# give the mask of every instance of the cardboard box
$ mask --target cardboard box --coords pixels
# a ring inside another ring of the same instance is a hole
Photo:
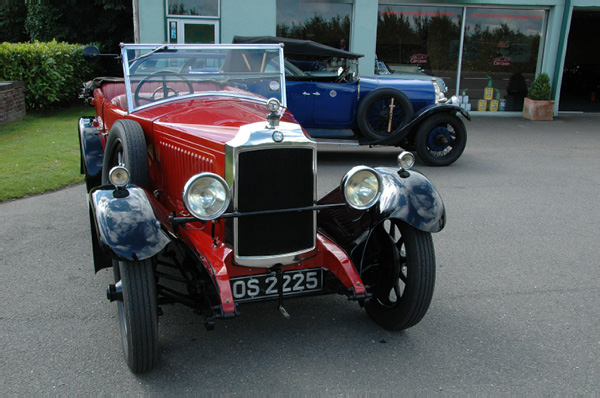
[[[499,107],[499,100],[492,100],[490,103],[490,111],[494,112],[498,111]]]
[[[486,111],[487,109],[487,100],[483,99],[479,100],[478,101],[478,106],[477,110],[480,111]]]
[[[494,88],[492,87],[486,87],[484,90],[484,99],[487,100],[492,100],[493,98]]]

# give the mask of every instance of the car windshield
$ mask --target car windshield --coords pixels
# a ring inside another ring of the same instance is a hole
[[[122,56],[128,106],[133,111],[184,97],[218,95],[254,98],[277,98],[285,107],[286,103],[285,88],[285,74],[283,68],[283,48],[278,45],[157,45],[127,44],[122,46]]]

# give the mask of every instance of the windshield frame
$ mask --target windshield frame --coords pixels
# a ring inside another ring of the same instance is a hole
[[[271,61],[278,57],[276,62],[269,64],[270,70],[266,73],[266,64],[261,72],[249,72],[245,74],[241,72],[236,72],[235,76],[241,78],[259,77],[271,80],[272,85],[279,84],[278,95],[272,95],[279,100],[283,106],[287,108],[287,102],[285,80],[285,72],[283,46],[279,44],[125,44],[121,43],[121,56],[125,85],[126,96],[129,113],[158,105],[185,98],[191,98],[217,95],[230,97],[250,99],[256,101],[266,102],[268,98],[257,92],[239,90],[225,91],[203,91],[169,97],[144,104],[136,105],[134,98],[133,86],[136,82],[129,71],[136,62],[145,62],[155,56],[165,59],[164,54],[170,50],[175,54],[184,55],[192,53],[203,54],[201,51],[217,53],[224,51],[238,50],[245,51],[264,51],[265,54],[277,51],[276,57],[272,57]],[[222,81],[227,80],[226,76],[231,76],[232,72],[227,75],[220,68],[219,72],[213,72],[205,74],[189,73],[187,77],[192,76],[208,80]],[[274,64],[279,70],[271,71]],[[222,74],[223,79],[216,79]]]

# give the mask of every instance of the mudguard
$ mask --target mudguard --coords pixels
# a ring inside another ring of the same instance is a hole
[[[102,170],[103,162],[103,152],[100,139],[97,128],[92,125],[93,117],[84,117],[79,119],[78,127],[81,152],[81,174],[84,174],[88,193],[93,188],[101,185]]]
[[[409,134],[422,122],[427,118],[435,114],[442,113],[450,113],[454,115],[458,112],[469,121],[471,120],[470,114],[465,110],[456,105],[448,104],[438,104],[436,105],[431,105],[420,109],[418,114],[415,115],[411,121],[402,128],[402,130],[392,136],[377,141],[369,142],[365,142],[362,144],[375,145],[398,145],[402,139],[403,139]]]
[[[163,250],[170,240],[167,234],[162,230],[159,222],[154,215],[153,209],[145,191],[141,188],[130,185],[126,189],[116,190],[111,186],[103,186],[93,189],[90,193],[91,220],[96,225],[93,229],[99,248],[105,256],[115,260],[126,261],[138,261],[150,258]],[[96,271],[106,267],[106,263],[98,263],[94,252]]]
[[[367,211],[358,211],[348,207],[322,210],[319,214],[319,228],[345,249],[349,254],[355,248],[365,242],[371,234],[369,233],[382,221],[389,218],[401,220],[417,229],[427,232],[439,232],[444,228],[446,220],[445,208],[441,197],[431,182],[419,172],[411,170],[400,173],[398,169],[381,167],[376,169],[382,177],[384,188],[378,205]],[[344,200],[340,188],[337,188],[319,201],[319,204],[326,204],[339,203]]]
[[[422,174],[412,170],[399,173],[397,169],[389,168],[375,168],[382,176],[384,187],[378,207],[379,215],[376,219],[392,218],[401,220],[418,229],[427,232],[439,232],[444,228],[446,220],[445,208],[441,197],[431,182]]]

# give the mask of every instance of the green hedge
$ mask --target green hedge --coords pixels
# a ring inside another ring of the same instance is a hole
[[[84,61],[82,55],[83,45],[54,42],[12,43],[5,42],[0,44],[0,81],[23,81],[25,85],[25,99],[28,110],[37,110],[46,109],[75,102],[83,82],[92,79],[96,73],[92,66]]]

